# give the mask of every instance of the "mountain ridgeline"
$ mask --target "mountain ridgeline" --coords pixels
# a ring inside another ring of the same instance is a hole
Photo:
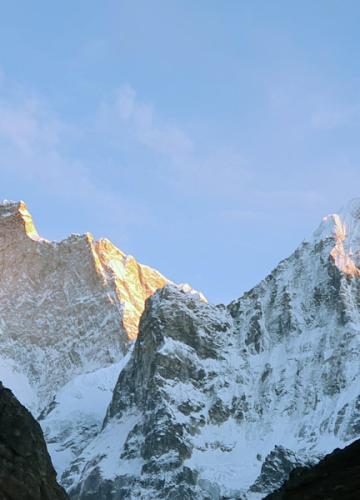
[[[279,488],[295,467],[309,468],[334,449],[348,445],[360,435],[360,201],[355,200],[337,214],[325,217],[311,238],[303,242],[290,257],[281,262],[261,283],[227,306],[211,304],[188,286],[176,286],[155,270],[137,263],[106,240],[95,241],[91,235],[73,235],[58,244],[39,237],[24,203],[5,203],[0,206],[0,378],[40,421],[59,480],[73,500],[164,499],[259,499]]]

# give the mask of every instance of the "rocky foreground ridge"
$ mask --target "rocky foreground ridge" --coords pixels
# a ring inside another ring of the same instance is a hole
[[[43,404],[39,417],[54,464],[71,498],[82,500],[153,499],[249,499],[262,498],[280,486],[293,467],[309,467],[335,448],[347,445],[360,436],[360,201],[354,201],[337,214],[326,217],[310,239],[303,242],[291,256],[283,261],[261,283],[227,306],[207,304],[196,295],[164,282],[146,301],[134,344],[123,326],[123,306],[112,286],[122,273],[111,263],[115,278],[103,263],[99,275],[93,259],[77,258],[78,252],[85,247],[93,254],[96,243],[83,243],[75,236],[75,243],[46,244],[27,228],[19,240],[13,237],[0,255],[5,261],[5,287],[0,283],[6,307],[0,308],[0,340],[5,347],[2,364],[7,384],[22,387],[26,382]],[[51,245],[53,254],[58,255],[58,247],[70,245],[64,256],[43,268],[38,264],[44,257],[43,245]],[[46,359],[55,359],[55,373],[50,380],[43,379],[39,357],[46,366]],[[31,295],[39,286],[39,268],[47,285],[45,293]],[[4,219],[12,218],[18,209],[4,205]],[[27,264],[17,266],[11,255],[18,254]],[[16,327],[16,315],[23,314],[20,329]],[[25,292],[11,293],[20,284]],[[22,227],[29,221],[22,215],[22,223]],[[9,233],[6,225],[0,233]],[[28,245],[26,238],[37,243]],[[130,287],[126,277],[124,287]]]
[[[64,490],[56,483],[56,473],[52,466],[40,426],[28,411],[20,404],[9,390],[3,387],[0,381],[0,498],[4,500],[65,500],[69,498]]]
[[[313,467],[305,468],[296,468],[290,473],[290,477],[280,489],[266,497],[266,500],[317,500],[321,499],[342,500],[355,500],[359,498],[360,486],[360,439],[342,449],[337,449],[323,459]]]

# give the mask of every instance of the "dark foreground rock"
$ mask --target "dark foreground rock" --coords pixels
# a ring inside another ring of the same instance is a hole
[[[250,491],[260,493],[271,492],[280,487],[289,476],[290,472],[295,468],[307,468],[312,466],[315,462],[315,460],[311,461],[306,457],[304,458],[288,449],[281,446],[275,446],[275,448],[266,456],[261,468],[261,472],[257,479],[250,489]]]
[[[18,401],[9,390],[4,388],[0,381],[0,500],[65,500],[69,498],[64,490],[56,483],[56,476],[46,446],[40,426],[32,416]]]
[[[280,489],[266,497],[267,500],[335,500],[339,499],[343,500],[360,499],[360,440],[358,440],[345,448],[340,450],[338,449],[328,455],[316,465],[309,469],[305,468],[297,468],[292,471],[289,478]]]

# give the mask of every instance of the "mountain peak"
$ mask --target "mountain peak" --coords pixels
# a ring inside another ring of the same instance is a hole
[[[319,227],[314,233],[314,241],[315,243],[329,239],[332,239],[334,243],[330,253],[337,267],[346,274],[354,276],[360,276],[360,198],[356,198],[351,200],[336,213],[330,214],[324,217]]]
[[[22,352],[34,347],[39,351],[39,358],[21,363],[36,382],[36,393],[41,401],[47,401],[55,387],[65,384],[74,373],[107,366],[120,360],[129,347],[129,343],[136,338],[140,319],[146,299],[169,281],[156,270],[138,263],[134,258],[126,255],[108,240],[95,240],[91,233],[73,234],[60,242],[50,241],[39,236],[27,207],[23,201],[5,201],[0,204],[0,268],[3,274],[0,289],[0,316],[7,328],[2,338],[2,352],[7,341],[10,346],[7,355],[18,359]],[[19,339],[21,334],[21,348],[13,348],[13,339]],[[43,359],[53,366],[47,372]],[[71,360],[66,352],[71,345]],[[17,301],[20,305],[18,309],[12,305]]]
[[[4,227],[12,227],[21,228],[21,234],[24,234],[30,238],[34,240],[40,240],[40,238],[33,222],[31,214],[30,214],[24,201],[12,201],[4,200],[0,205],[0,225]]]

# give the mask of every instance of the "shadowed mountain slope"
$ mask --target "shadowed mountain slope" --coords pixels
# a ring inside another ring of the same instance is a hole
[[[32,416],[17,400],[9,390],[4,388],[0,381],[0,499],[5,500],[66,500],[68,497],[64,490],[56,483],[56,474],[47,451],[45,441],[39,424]]]
[[[297,468],[292,471],[289,478],[280,489],[266,497],[266,500],[318,500],[322,499],[333,500],[358,500],[360,497],[360,440],[358,440],[343,449],[338,449],[328,455],[316,465],[310,468]]]

